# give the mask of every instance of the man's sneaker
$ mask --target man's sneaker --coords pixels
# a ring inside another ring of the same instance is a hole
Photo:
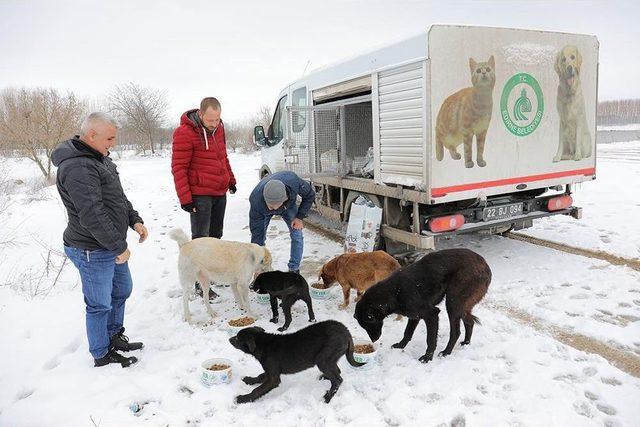
[[[103,357],[98,359],[94,359],[94,367],[99,367],[114,363],[120,364],[124,368],[128,367],[133,364],[137,363],[138,359],[135,357],[126,357],[116,352],[114,348],[110,348],[108,353]]]
[[[195,282],[195,292],[197,296],[202,297],[203,295],[203,291],[200,284],[197,282]],[[218,294],[214,292],[212,288],[210,286],[209,293],[209,300],[212,301],[219,296]]]
[[[129,342],[129,338],[123,334],[125,329],[126,328],[122,327],[119,332],[114,335],[111,339],[110,347],[117,351],[126,351],[138,350],[144,347],[143,343],[139,342]]]

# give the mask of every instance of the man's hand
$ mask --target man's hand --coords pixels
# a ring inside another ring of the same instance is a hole
[[[181,208],[185,211],[189,213],[194,213],[196,212],[196,208],[194,203],[192,202],[187,204],[181,205]]]
[[[298,230],[302,230],[304,227],[303,221],[301,219],[297,218],[295,218],[292,222],[291,224],[294,229]]]
[[[131,254],[128,248],[121,254],[119,255],[115,258],[115,263],[118,264],[122,264],[126,263],[129,259]]]
[[[229,191],[231,194],[235,194],[237,190],[236,185],[234,184],[230,185],[229,186]]]
[[[144,242],[147,238],[148,236],[148,232],[144,224],[140,223],[136,223],[134,226],[134,230],[138,233],[140,237],[139,242],[140,243]]]

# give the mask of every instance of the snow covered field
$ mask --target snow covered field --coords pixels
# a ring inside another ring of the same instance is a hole
[[[597,155],[597,181],[580,184],[574,191],[574,205],[583,207],[583,217],[579,222],[569,217],[554,217],[540,220],[534,223],[534,227],[526,230],[525,234],[588,249],[600,250],[627,258],[640,258],[640,226],[638,222],[640,215],[640,141],[607,144],[599,145]]]
[[[543,327],[554,327],[588,337],[640,356],[640,273],[629,269],[500,237],[475,236],[449,242],[449,246],[466,246],[485,256],[495,275],[486,298],[475,310],[483,325],[476,327],[470,347],[456,347],[449,358],[436,358],[425,366],[416,360],[425,350],[425,329],[422,323],[404,352],[389,347],[403,335],[404,323],[388,318],[383,331],[377,364],[366,372],[353,370],[341,359],[344,383],[329,406],[321,400],[330,383],[318,380],[315,369],[283,378],[281,386],[253,404],[234,405],[233,397],[251,390],[239,377],[259,374],[259,363],[231,347],[223,323],[240,315],[229,289],[221,288],[214,309],[220,316],[213,322],[208,319],[201,300],[190,303],[198,326],[190,326],[182,320],[181,295],[176,273],[177,245],[164,234],[176,225],[188,230],[188,215],[178,208],[167,158],[133,158],[117,161],[127,194],[149,227],[150,237],[143,245],[130,233],[134,290],[128,304],[125,324],[129,337],[146,342],[138,364],[126,370],[116,366],[93,369],[84,331],[84,307],[76,270],[69,265],[51,288],[63,259],[49,249],[60,250],[65,218],[54,186],[31,192],[14,185],[8,209],[2,214],[0,242],[11,238],[16,243],[1,250],[0,256],[0,292],[0,334],[4,344],[0,356],[0,425],[20,426],[67,425],[133,426],[138,425],[313,425],[380,426],[384,425],[553,426],[580,425],[635,426],[640,418],[640,380],[611,365],[606,359],[562,344],[547,333],[523,325],[497,307],[513,308],[543,320]],[[635,220],[640,213],[640,162],[609,153],[640,148],[640,143],[608,145],[599,149],[598,181],[584,184],[575,195],[576,204],[584,207],[583,221],[557,217],[539,222],[528,234],[632,257],[640,257],[640,228]],[[258,156],[231,155],[231,162],[239,182],[237,195],[229,195],[224,238],[248,242],[248,196],[257,179]],[[310,281],[321,264],[342,250],[339,244],[306,230],[303,272]],[[213,356],[233,359],[235,377],[230,385],[206,388],[198,381],[198,363]],[[333,318],[345,323],[355,337],[366,337],[353,318],[353,305],[346,311],[338,310],[340,289],[334,288],[331,301],[313,301],[318,320]],[[274,252],[275,268],[286,268],[289,249],[288,233],[282,221],[273,221],[267,244]],[[5,162],[11,176],[28,182],[36,173],[29,163],[14,160]],[[304,304],[294,306],[293,330],[307,326]],[[270,332],[278,327],[268,322],[269,307],[253,303],[262,316],[257,322]],[[449,325],[443,313],[440,324],[439,351],[446,345]],[[145,405],[135,416],[128,407],[134,401]],[[48,277],[39,272],[49,265]]]

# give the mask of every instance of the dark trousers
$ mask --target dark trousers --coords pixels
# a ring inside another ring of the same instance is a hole
[[[223,227],[226,204],[226,195],[220,196],[205,196],[193,195],[193,202],[196,208],[196,212],[190,214],[192,239],[203,237],[210,237],[221,238],[223,233]]]

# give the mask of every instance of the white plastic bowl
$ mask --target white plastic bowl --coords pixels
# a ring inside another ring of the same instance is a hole
[[[330,292],[331,288],[326,289],[322,289],[316,288],[311,285],[309,285],[309,291],[312,298],[318,300],[326,300],[330,298]]]
[[[229,324],[229,322],[226,323],[227,329],[230,335],[233,336],[237,335],[238,332],[243,329],[249,327],[256,326],[256,319],[254,319],[254,322],[248,325],[244,326],[233,326]],[[238,320],[236,319],[231,319],[234,320]]]
[[[270,304],[270,296],[268,293],[264,294],[257,293],[256,295],[256,299],[259,304],[264,304],[262,305]]]
[[[358,362],[365,363],[365,365],[355,369],[369,369],[375,362],[377,354],[377,348],[376,344],[364,339],[354,339],[354,345],[364,345],[368,344],[373,346],[374,351],[370,353],[358,353],[354,351],[354,359]]]
[[[201,363],[200,370],[201,381],[204,386],[209,387],[214,386],[212,385],[226,384],[230,383],[232,378],[232,363],[229,359],[217,358],[210,358]],[[226,365],[229,367],[223,370],[215,370],[209,369],[215,364]]]

